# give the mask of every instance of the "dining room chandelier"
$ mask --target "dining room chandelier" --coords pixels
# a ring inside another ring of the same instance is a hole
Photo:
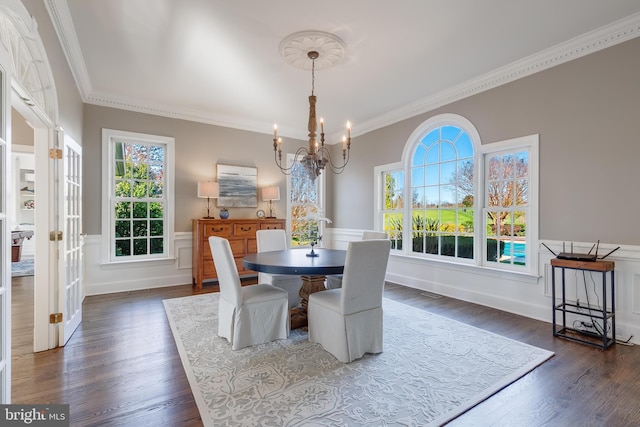
[[[288,168],[282,161],[282,138],[278,136],[278,126],[274,124],[273,143],[275,163],[284,174],[289,175],[298,162],[303,166],[309,177],[313,181],[326,169],[338,174],[342,173],[349,161],[351,141],[351,125],[347,120],[346,133],[342,139],[342,164],[335,163],[329,150],[325,145],[324,120],[320,117],[320,129],[319,142],[317,136],[316,99],[315,92],[315,77],[316,61],[320,61],[322,68],[327,68],[344,57],[344,43],[334,35],[327,33],[315,31],[311,32],[307,31],[293,34],[283,41],[281,45],[281,52],[284,58],[291,64],[300,68],[308,68],[310,59],[311,77],[311,94],[309,98],[308,135],[309,140],[308,147],[300,147],[296,151],[293,163]],[[304,53],[308,59],[304,61]]]

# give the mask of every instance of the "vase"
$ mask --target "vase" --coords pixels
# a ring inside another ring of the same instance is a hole
[[[221,219],[228,219],[229,217],[229,213],[228,209],[224,208],[222,208],[219,214]]]

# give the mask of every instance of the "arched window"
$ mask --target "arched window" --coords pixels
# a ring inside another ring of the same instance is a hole
[[[427,134],[416,140],[410,159],[411,229],[411,252],[470,259],[474,257],[474,160],[474,144],[469,135],[461,126],[453,124],[436,124],[428,129]]]
[[[394,253],[463,263],[535,274],[537,267],[536,249],[538,234],[538,134],[508,140],[482,144],[478,132],[470,121],[459,115],[443,114],[428,119],[419,126],[408,139],[400,162],[376,167],[376,228],[385,230],[392,239]]]

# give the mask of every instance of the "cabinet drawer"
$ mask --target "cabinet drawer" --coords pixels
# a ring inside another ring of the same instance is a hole
[[[233,232],[235,237],[245,237],[247,236],[254,237],[258,227],[256,223],[235,223]]]
[[[212,278],[217,277],[217,272],[214,264],[211,259],[205,259],[203,262],[203,267],[202,269],[204,278]],[[239,274],[245,274],[251,271],[244,268],[243,263],[243,257],[234,258],[234,260]]]
[[[242,255],[246,255],[245,240],[243,239],[229,239],[229,243],[234,256]],[[212,261],[212,255],[208,241],[203,242],[203,258],[207,263],[207,260]]]
[[[260,225],[260,229],[263,230],[283,229],[284,227],[282,223],[261,223]]]
[[[228,237],[231,236],[231,228],[230,224],[208,224],[203,227],[203,236],[205,240],[210,236]]]

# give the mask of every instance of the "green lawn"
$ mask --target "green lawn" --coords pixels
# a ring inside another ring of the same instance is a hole
[[[416,212],[412,213],[414,217],[419,217],[426,218],[430,220],[439,220],[439,224],[452,224],[456,223],[456,210],[450,209],[452,210],[429,210]],[[474,214],[473,209],[458,210],[458,224],[462,225],[463,224],[468,223],[472,224],[474,221]],[[440,216],[438,217],[439,212]]]

